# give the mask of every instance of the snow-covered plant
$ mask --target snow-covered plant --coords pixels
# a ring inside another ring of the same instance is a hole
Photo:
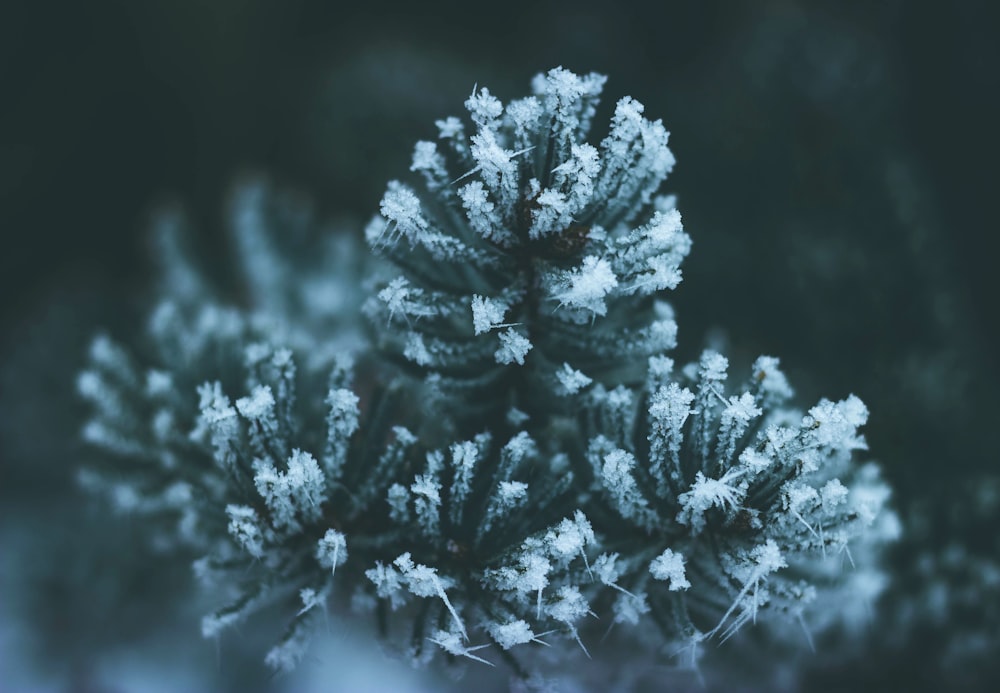
[[[287,381],[276,393],[278,397],[296,379],[295,366],[286,350],[287,363],[273,358],[280,344],[305,354],[306,373],[328,372],[330,365],[355,349],[360,341],[355,313],[359,299],[357,256],[340,238],[322,235],[304,208],[286,196],[272,192],[264,181],[250,180],[239,186],[232,197],[230,238],[236,250],[237,291],[247,296],[240,306],[226,302],[224,290],[212,284],[189,258],[183,243],[183,221],[176,212],[162,212],[157,221],[155,238],[162,271],[163,297],[149,318],[140,361],[104,334],[92,342],[87,369],[77,377],[78,392],[91,404],[93,414],[83,432],[85,440],[114,455],[90,465],[80,475],[86,486],[110,495],[112,504],[122,510],[160,515],[170,505],[187,518],[184,530],[171,537],[197,543],[204,535],[193,531],[192,506],[183,489],[206,472],[191,458],[202,385],[218,382],[226,390],[244,386],[246,369],[255,373],[253,386],[263,378]]]
[[[815,630],[839,619],[824,600],[859,601],[880,589],[876,550],[893,531],[877,469],[852,465],[867,411],[858,398],[820,403],[803,415],[786,406],[791,391],[774,358],[758,359],[748,386],[729,395],[726,358],[713,352],[677,374],[665,353],[675,346],[677,327],[662,293],[677,286],[690,244],[673,199],[658,193],[674,162],[662,122],[645,119],[642,105],[627,96],[617,103],[607,133],[596,146],[587,140],[605,78],[556,69],[534,79],[534,95],[504,104],[483,87],[466,101],[472,125],[454,117],[438,121],[438,142],[418,142],[411,167],[421,183],[391,182],[365,234],[373,256],[363,283],[347,249],[325,255],[288,247],[287,219],[268,229],[267,197],[259,186],[238,195],[234,218],[246,298],[241,308],[226,307],[169,242],[165,302],[152,319],[147,367],[105,338],[98,338],[78,387],[94,408],[84,436],[107,454],[80,477],[120,509],[147,515],[162,546],[196,551],[195,572],[229,601],[202,621],[208,637],[270,604],[284,604],[288,630],[265,659],[275,668],[292,669],[306,650],[312,621],[335,602],[373,613],[381,634],[415,659],[506,665],[527,680],[540,654],[561,639],[573,652],[596,656],[595,622],[661,631],[663,643],[724,641],[744,625],[775,612]],[[367,342],[354,327],[358,312],[368,317]]]
[[[588,429],[593,432],[587,453],[594,484],[615,514],[606,520],[605,548],[617,552],[621,591],[614,606],[618,620],[634,620],[635,604],[642,604],[670,641],[692,646],[714,636],[725,641],[747,623],[784,615],[809,633],[835,622],[856,620],[845,606],[855,599],[854,614],[884,588],[884,580],[871,563],[871,550],[896,537],[899,528],[893,515],[882,511],[889,494],[874,465],[853,466],[853,452],[867,447],[858,430],[868,419],[867,407],[854,395],[840,402],[821,401],[804,415],[785,405],[792,392],[774,357],[757,358],[747,383],[730,395],[726,385],[728,360],[711,349],[679,373],[673,373],[673,362],[665,357],[650,358],[646,388],[638,392],[593,388]],[[855,565],[854,554],[865,557],[861,565]],[[848,579],[840,576],[845,566],[850,566]]]
[[[676,330],[672,314],[659,295],[681,282],[680,264],[691,246],[672,198],[656,194],[675,163],[662,122],[645,119],[642,104],[626,96],[617,103],[608,133],[597,146],[586,141],[605,78],[595,74],[581,77],[561,68],[535,78],[533,95],[504,105],[485,88],[475,90],[466,102],[474,130],[454,116],[437,122],[439,142],[417,142],[410,169],[423,178],[423,191],[394,180],[381,200],[380,213],[367,227],[366,236],[375,253],[391,261],[383,271],[380,287],[365,307],[377,326],[375,344],[389,357],[446,392],[455,426],[468,419],[499,421],[512,407],[530,418],[529,428],[539,427],[565,408],[558,398],[594,378],[616,383],[640,381],[644,359],[675,347]]]

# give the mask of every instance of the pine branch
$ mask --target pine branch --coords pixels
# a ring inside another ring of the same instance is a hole
[[[545,653],[601,658],[595,615],[651,650],[665,643],[689,660],[757,620],[779,638],[785,621],[815,629],[828,625],[859,585],[883,584],[876,556],[897,530],[876,467],[855,465],[868,412],[859,399],[823,400],[803,415],[788,407],[791,390],[774,357],[758,358],[747,385],[729,390],[727,358],[711,351],[678,372],[665,353],[674,347],[678,328],[663,293],[677,287],[690,243],[672,198],[657,194],[674,163],[663,124],[644,118],[642,105],[627,96],[617,103],[607,136],[596,146],[586,141],[605,79],[557,68],[535,78],[531,96],[504,104],[483,87],[466,100],[471,128],[456,117],[438,121],[439,142],[418,142],[410,169],[423,179],[419,188],[393,180],[365,234],[373,255],[360,276],[354,251],[314,234],[308,215],[254,183],[234,195],[233,237],[244,304],[232,307],[184,255],[174,219],[163,220],[164,301],[150,322],[148,353],[136,357],[106,338],[97,338],[77,386],[93,412],[83,436],[102,454],[79,474],[82,484],[118,509],[141,516],[178,556],[198,556],[194,572],[226,604],[203,619],[203,635],[214,638],[272,604],[285,614],[286,633],[264,659],[275,669],[290,670],[305,656],[318,615],[346,604],[373,611],[381,633],[418,659],[507,665],[519,679],[533,682]],[[846,560],[858,563],[854,579],[837,579]],[[356,324],[362,312],[368,318],[367,339]]]

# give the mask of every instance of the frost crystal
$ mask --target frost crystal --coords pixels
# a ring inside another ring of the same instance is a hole
[[[465,634],[460,632],[438,630],[429,639],[451,655],[466,657],[475,661],[492,666],[492,663],[478,656],[471,654],[474,651],[488,647],[490,645],[482,645],[471,647],[464,645]]]
[[[319,540],[316,551],[316,558],[320,565],[331,569],[331,574],[334,574],[337,566],[346,562],[348,556],[345,536],[341,532],[331,529],[326,532],[323,538]]]
[[[532,347],[531,341],[511,328],[499,334],[501,346],[495,353],[496,361],[501,364],[508,364],[516,362],[519,365],[524,365],[526,355]]]
[[[607,311],[604,299],[618,284],[617,278],[606,260],[592,256],[584,257],[580,270],[562,277],[559,283],[566,287],[553,293],[560,306],[566,305],[588,311],[597,315],[605,315]]]
[[[488,625],[488,630],[493,638],[504,650],[508,650],[516,645],[524,644],[535,640],[535,635],[526,621],[520,619],[505,623],[496,623]]]
[[[503,322],[505,312],[507,308],[501,302],[476,295],[472,300],[472,305],[473,322],[476,336],[489,331]]]
[[[269,387],[265,386],[261,386],[254,389],[253,393],[249,396],[237,400],[236,405],[237,409],[241,415],[248,419],[264,419],[273,409],[275,402],[274,398]]]
[[[230,519],[228,530],[229,534],[233,536],[242,548],[255,558],[261,558],[264,553],[262,533],[258,523],[258,517],[253,509],[245,506],[227,505],[226,512]]]
[[[669,581],[669,587],[670,591],[685,590],[691,586],[685,575],[683,555],[674,553],[671,549],[667,549],[651,562],[649,569],[654,578],[658,580]]]
[[[287,462],[287,471],[283,473],[279,472],[269,463],[259,460],[254,465],[256,473],[254,479],[256,487],[271,513],[274,529],[296,531],[300,529],[299,518],[308,521],[314,521],[319,518],[320,506],[325,500],[324,478],[315,459],[310,455],[299,450],[295,450]]]
[[[574,369],[568,364],[564,363],[563,368],[556,372],[556,376],[565,393],[569,395],[575,394],[594,381],[578,370]]]

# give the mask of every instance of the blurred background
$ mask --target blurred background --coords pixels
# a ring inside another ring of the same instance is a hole
[[[1000,672],[1000,473],[994,433],[998,420],[997,224],[995,217],[1000,29],[988,2],[668,2],[510,1],[503,4],[230,0],[104,0],[40,3],[13,0],[0,8],[0,588],[0,690],[146,690],[128,683],[129,665],[189,674],[185,689],[239,687],[267,675],[252,667],[242,676],[197,635],[198,608],[179,616],[173,602],[134,595],[164,594],[189,578],[189,567],[148,562],[129,526],[110,522],[81,499],[73,483],[82,413],[73,385],[89,340],[101,328],[127,343],[139,330],[153,298],[150,216],[163,205],[182,206],[197,232],[192,242],[206,266],[226,277],[225,202],[234,180],[256,172],[309,198],[319,215],[357,232],[376,208],[387,179],[406,176],[414,141],[435,136],[434,119],[462,113],[462,103],[477,82],[505,100],[527,93],[532,75],[557,65],[609,75],[598,123],[606,122],[616,98],[629,93],[666,124],[678,165],[669,182],[695,245],[673,300],[680,327],[679,359],[693,358],[706,343],[725,344],[733,363],[746,367],[758,353],[779,355],[804,404],[858,393],[873,412],[867,430],[872,456],[882,464],[906,533],[890,559],[895,582],[877,610],[869,640],[849,662],[817,659],[804,680],[810,689],[976,688]],[[105,578],[117,572],[126,588]]]

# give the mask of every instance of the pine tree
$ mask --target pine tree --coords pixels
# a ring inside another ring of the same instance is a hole
[[[203,634],[211,638],[269,604],[285,605],[288,630],[265,658],[275,669],[292,669],[305,653],[314,621],[335,603],[373,613],[381,633],[418,661],[441,659],[507,665],[516,676],[529,681],[539,652],[556,643],[591,656],[595,617],[644,633],[640,640],[702,649],[701,642],[724,641],[750,622],[765,621],[776,634],[788,619],[813,631],[837,621],[838,601],[856,597],[859,585],[880,585],[876,553],[895,530],[876,467],[854,465],[868,411],[857,397],[821,402],[803,415],[787,405],[792,392],[774,357],[758,358],[748,384],[727,395],[727,359],[714,351],[679,371],[666,355],[676,344],[677,328],[663,292],[677,288],[691,243],[672,198],[658,193],[674,164],[666,129],[629,96],[617,102],[607,135],[594,147],[587,139],[606,78],[555,69],[534,79],[532,96],[504,103],[478,87],[465,103],[472,124],[451,117],[437,122],[438,142],[417,142],[411,167],[416,183],[391,182],[364,236],[373,254],[362,270],[347,251],[306,258],[282,252],[290,217],[257,185],[237,196],[234,223],[248,301],[242,308],[226,308],[177,250],[177,235],[166,233],[168,298],[151,320],[148,368],[106,338],[96,340],[78,388],[94,410],[84,435],[105,454],[80,477],[118,507],[146,515],[158,541],[171,550],[196,552],[197,575],[231,599],[203,620]],[[838,575],[852,561],[861,580]],[[355,315],[367,320],[361,337]]]

